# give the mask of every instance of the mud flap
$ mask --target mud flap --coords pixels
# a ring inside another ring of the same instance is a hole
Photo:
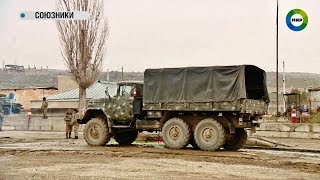
[[[232,120],[231,120],[227,117],[224,118],[228,121],[227,122],[229,127],[229,131],[231,134],[235,133],[235,126]]]

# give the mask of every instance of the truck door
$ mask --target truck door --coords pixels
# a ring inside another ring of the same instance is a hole
[[[131,121],[133,116],[132,115],[133,92],[133,84],[122,84],[118,85],[117,95],[110,101],[106,107],[107,111],[110,116],[112,120],[123,121]]]

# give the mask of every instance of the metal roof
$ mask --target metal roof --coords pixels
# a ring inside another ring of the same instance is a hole
[[[96,83],[89,87],[86,92],[87,99],[94,99],[105,98],[106,96],[105,92],[107,87],[108,87],[108,91],[111,96],[117,95],[116,94],[117,88],[117,84],[113,82],[96,82]],[[79,88],[75,89],[61,93],[47,97],[48,100],[53,100],[72,99],[78,99],[79,97]]]
[[[45,75],[34,75],[14,74],[2,73],[4,72],[0,73],[0,83],[1,89],[16,89],[35,88],[42,87],[47,88],[51,87],[56,88],[57,86],[57,77],[49,74]]]

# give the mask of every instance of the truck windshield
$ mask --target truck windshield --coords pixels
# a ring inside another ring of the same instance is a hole
[[[131,94],[132,86],[130,85],[122,85],[118,88],[120,88],[120,94],[118,95],[123,96],[129,96],[130,97],[132,93]]]

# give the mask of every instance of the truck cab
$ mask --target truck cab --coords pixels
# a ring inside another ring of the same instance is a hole
[[[21,113],[21,109],[23,109],[22,104],[13,102],[12,104],[10,100],[5,94],[0,94],[0,110],[4,112],[3,113],[4,115],[8,115],[12,113],[15,114],[19,114]]]
[[[105,106],[104,108],[110,119],[113,123],[113,126],[121,126],[119,125],[127,126],[131,125],[134,120],[133,111],[133,104],[136,99],[142,99],[143,83],[139,81],[122,81],[118,83],[116,96],[112,97],[108,97],[106,100]]]
[[[89,145],[105,145],[109,141],[110,137],[114,137],[117,142],[122,145],[131,144],[136,138],[138,134],[138,131],[135,127],[135,119],[133,113],[133,104],[138,98],[140,102],[142,102],[143,86],[143,81],[120,81],[117,84],[116,96],[112,96],[109,94],[114,94],[114,92],[109,92],[109,89],[106,89],[106,97],[107,98],[103,99],[104,103],[99,103],[95,106],[90,104],[83,118],[77,122],[81,124],[87,124],[84,133],[85,139]]]
[[[117,85],[116,93],[112,92],[108,89],[106,89],[106,98],[99,100],[99,103],[96,103],[93,101],[88,105],[89,107],[80,123],[85,123],[95,116],[104,116],[109,119],[113,126],[120,125],[126,126],[130,125],[130,124],[133,119],[133,104],[136,99],[142,99],[143,89],[143,81],[119,81]],[[111,94],[116,94],[113,96],[109,95]]]

